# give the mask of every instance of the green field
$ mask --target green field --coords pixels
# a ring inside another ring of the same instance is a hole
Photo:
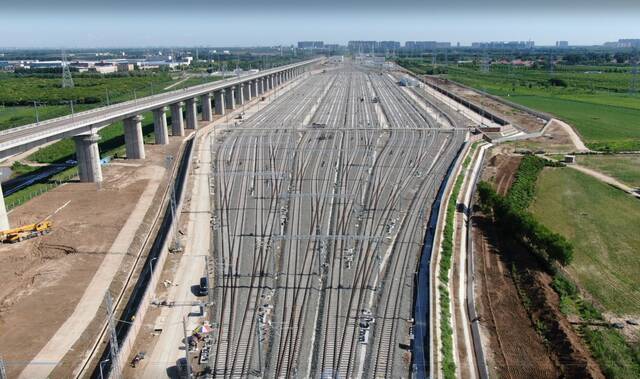
[[[552,72],[543,69],[523,68],[511,68],[507,66],[492,66],[489,72],[481,72],[476,65],[460,66],[439,66],[435,72],[444,73],[450,79],[504,98],[519,104],[552,114],[576,127],[587,145],[592,149],[617,151],[630,150],[640,150],[640,95],[630,95],[628,91],[631,75],[628,67],[588,66],[559,66]],[[433,70],[431,64],[423,60],[413,59],[403,59],[398,62],[418,73],[426,73]]]
[[[577,155],[577,162],[579,164],[593,169],[615,178],[631,187],[640,187],[640,155],[634,154],[623,154],[607,155]]]
[[[93,75],[81,74],[74,78],[74,88],[61,89],[61,78],[57,75],[41,75],[23,76],[8,73],[0,74],[0,130],[36,122],[36,104],[37,106],[37,119],[41,121],[52,118],[71,114],[71,106],[69,101],[73,101],[74,112],[77,112],[167,91],[179,89],[221,79],[217,77],[207,77],[191,78],[168,90],[164,89],[177,81],[170,74],[163,72],[137,72],[131,75]]]
[[[637,229],[640,224],[640,202],[621,191],[602,183],[591,177],[569,168],[546,168],[538,178],[536,198],[530,209],[539,221],[554,231],[559,232],[570,240],[574,246],[574,259],[568,270],[580,286],[586,290],[602,308],[617,314],[629,314],[640,315],[640,256],[640,236]]]

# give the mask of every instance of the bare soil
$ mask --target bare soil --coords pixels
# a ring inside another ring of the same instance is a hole
[[[54,213],[58,208],[69,202],[67,206],[51,217],[53,224],[53,233],[16,244],[0,246],[0,351],[7,364],[8,377],[16,377],[30,360],[35,356],[73,312],[93,276],[148,183],[148,175],[143,174],[149,165],[163,167],[166,154],[174,154],[179,144],[177,139],[167,146],[147,146],[147,161],[117,161],[103,168],[104,180],[100,188],[94,183],[68,183],[33,199],[12,211],[9,217],[12,225],[20,225],[39,221]],[[53,377],[68,377],[92,341],[97,329],[89,332],[78,341],[53,373]],[[131,247],[114,282],[130,270]],[[97,315],[94,324],[99,325],[103,320],[103,315]],[[136,236],[135,242],[141,241],[144,236]]]
[[[491,377],[510,378],[558,378],[560,372],[543,340],[537,333],[524,307],[512,278],[510,268],[499,251],[500,237],[487,220],[474,216],[473,238],[474,240],[476,276],[476,291],[478,311],[480,318],[481,330],[485,340],[487,363]]]
[[[512,151],[523,149],[534,151],[543,151],[547,153],[571,153],[577,151],[578,147],[573,142],[570,136],[562,125],[555,121],[552,121],[547,128],[542,136],[523,140],[508,142],[507,144],[513,147]]]
[[[507,120],[517,128],[527,133],[538,132],[544,127],[545,121],[531,114],[505,104],[501,102],[480,94],[447,80],[430,76],[422,76],[425,81],[435,84],[453,93],[487,109],[493,113]]]
[[[479,314],[481,318],[481,330],[491,376],[513,378],[553,378],[557,377],[578,378],[605,378],[590,353],[565,316],[559,311],[560,299],[551,286],[552,277],[544,271],[537,259],[507,236],[500,235],[490,219],[477,211],[473,217],[473,237],[476,273],[476,295]],[[491,181],[495,184],[498,192],[503,195],[507,193],[514,180],[521,158],[505,153],[507,147],[494,149],[483,174],[483,179]]]
[[[502,195],[506,195],[507,192],[515,179],[515,174],[520,164],[522,157],[506,154],[492,148],[491,154],[494,154],[489,158],[487,166],[484,169],[482,175],[484,180],[493,182],[496,186],[496,191]]]

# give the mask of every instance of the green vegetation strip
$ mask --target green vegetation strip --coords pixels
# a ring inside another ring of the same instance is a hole
[[[515,181],[506,197],[497,194],[492,185],[483,181],[478,184],[478,190],[480,203],[486,213],[493,215],[496,225],[504,234],[512,236],[519,242],[526,246],[529,251],[545,261],[550,269],[556,261],[563,266],[571,263],[573,256],[573,246],[564,236],[553,232],[535,219],[533,215],[526,210],[533,199],[537,177],[542,168],[548,161],[538,157],[531,155],[524,157],[517,172]]]
[[[442,364],[442,370],[443,374],[446,379],[451,379],[455,378],[455,370],[456,368],[453,355],[453,332],[451,322],[449,284],[449,273],[452,263],[453,245],[454,220],[457,204],[457,199],[464,179],[464,175],[459,175],[455,183],[446,208],[446,220],[444,230],[444,237],[441,245],[439,278],[440,320]]]
[[[445,216],[445,224],[443,232],[443,239],[441,244],[439,277],[440,322],[442,363],[442,370],[443,374],[446,379],[454,379],[456,367],[453,354],[453,331],[451,323],[449,284],[449,272],[452,266],[453,248],[454,243],[453,239],[455,215],[457,207],[457,201],[464,179],[463,173],[467,168],[471,162],[471,158],[475,149],[478,144],[474,144],[469,151],[467,156],[463,162],[462,167],[463,171],[457,177],[448,201]]]
[[[586,323],[606,323],[602,314],[595,306],[580,295],[576,285],[555,267],[555,263],[567,265],[570,272],[576,272],[582,286],[601,303],[616,311],[638,314],[638,279],[637,274],[640,260],[635,253],[639,248],[626,245],[635,241],[635,228],[640,220],[640,205],[627,195],[577,171],[568,169],[554,169],[541,172],[546,163],[534,156],[527,156],[523,160],[507,197],[498,196],[488,183],[482,182],[478,188],[480,201],[486,211],[492,211],[498,227],[507,235],[512,235],[538,256],[545,259],[553,277],[552,286],[560,297],[560,308],[563,313],[577,316]],[[628,343],[618,331],[607,326],[579,325],[578,330],[607,378],[636,378],[640,376],[640,348],[637,343]],[[601,252],[604,242],[623,247],[621,257],[615,248]],[[533,311],[527,297],[519,287],[524,306],[529,312]],[[533,215],[554,230],[560,230],[562,235],[555,234],[536,220]],[[546,331],[543,322],[535,325],[539,333],[544,336]],[[559,255],[560,259],[550,252],[557,249],[560,253],[564,248],[567,255]],[[584,253],[586,249],[595,255],[602,254],[598,259]],[[535,244],[534,240],[547,241],[542,246]],[[521,230],[513,225],[529,226]],[[581,233],[567,233],[576,229],[580,229]],[[514,273],[514,280],[518,286],[518,275]],[[531,206],[533,214],[526,212]],[[540,238],[537,233],[542,233],[545,238]],[[610,238],[614,235],[625,238]],[[516,233],[506,234],[515,229]]]

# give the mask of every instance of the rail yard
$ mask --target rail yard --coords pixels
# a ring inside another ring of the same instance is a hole
[[[427,94],[401,88],[388,72],[344,63],[303,78],[273,102],[250,117],[219,129],[208,141],[211,147],[210,191],[212,195],[212,260],[214,264],[211,287],[213,342],[207,369],[216,377],[408,377],[410,373],[416,271],[431,208],[440,185],[468,133],[453,112]]]

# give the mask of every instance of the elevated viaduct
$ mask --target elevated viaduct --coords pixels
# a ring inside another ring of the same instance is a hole
[[[102,174],[98,144],[100,139],[99,130],[118,121],[123,121],[126,153],[127,159],[145,159],[142,127],[142,114],[149,111],[153,112],[155,144],[168,144],[169,137],[166,113],[171,112],[171,128],[173,136],[183,136],[186,129],[197,129],[197,103],[200,103],[203,121],[212,121],[214,114],[223,115],[227,109],[232,110],[250,100],[304,73],[312,65],[323,59],[318,58],[267,70],[254,74],[191,87],[133,100],[6,130],[0,132],[0,160],[42,145],[48,142],[66,138],[74,138],[80,182],[102,182]],[[9,224],[4,200],[0,204],[0,230],[9,229]],[[0,197],[4,196],[0,186]]]

